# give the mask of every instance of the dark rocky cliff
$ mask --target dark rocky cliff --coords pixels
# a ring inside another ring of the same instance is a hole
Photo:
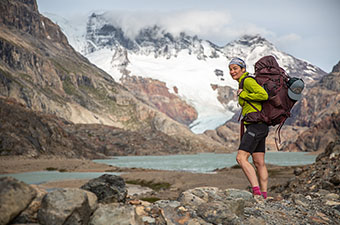
[[[92,64],[84,57],[75,51],[68,43],[67,39],[58,26],[38,13],[36,1],[5,0],[0,2],[0,96],[14,99],[33,111],[55,115],[73,123],[92,124],[102,124],[136,132],[147,130],[156,134],[164,135],[181,143],[185,143],[190,151],[200,152],[205,151],[229,151],[224,146],[201,136],[195,135],[185,126],[175,121],[159,111],[139,100],[126,88],[114,81],[112,77]],[[157,148],[148,150],[152,153]],[[161,137],[158,141],[162,141]]]
[[[326,75],[308,91],[304,97],[293,110],[293,115],[295,115],[295,121],[294,125],[304,126],[308,126],[309,128],[298,136],[297,140],[288,144],[284,149],[286,151],[306,151],[310,152],[317,151],[323,151],[330,141],[334,141],[340,128],[336,125],[339,123],[340,95],[340,73],[338,70],[340,63],[340,61],[334,68],[332,72]]]
[[[14,99],[5,99],[0,97],[0,156],[9,155],[21,155],[29,157],[37,157],[45,155],[65,156],[72,158],[104,158],[108,156],[137,155],[154,155],[186,153],[194,153],[197,149],[185,142],[179,141],[175,138],[158,131],[150,129],[141,131],[130,131],[111,126],[96,124],[75,124],[64,119],[50,114],[40,113],[35,112],[26,107],[22,104],[17,103]]]

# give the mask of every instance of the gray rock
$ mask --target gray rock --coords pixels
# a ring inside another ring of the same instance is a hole
[[[230,206],[219,201],[214,201],[216,202],[210,202],[203,204],[199,206],[197,211],[197,215],[204,219],[204,220],[213,224],[240,224],[241,221],[239,217],[235,214]]]
[[[178,200],[185,206],[196,212],[198,216],[207,222],[215,224],[239,224],[244,213],[245,201],[252,199],[251,194],[245,191],[233,189],[221,190],[217,188],[213,187],[202,187],[188,190],[182,193],[181,194]]]
[[[141,220],[137,220],[136,217],[137,219],[133,206],[121,205],[118,203],[112,203],[110,204],[100,204],[96,211],[93,214],[90,220],[89,225],[140,225],[144,224]]]
[[[127,194],[127,189],[125,183],[125,181],[121,177],[114,175],[105,174],[97,178],[91,180],[87,183],[82,186],[81,188],[88,191],[92,192],[97,196],[99,204],[100,203],[108,203],[121,202],[125,202]]]
[[[0,179],[0,224],[7,224],[29,205],[36,195],[36,191],[30,186],[11,177],[4,177]]]
[[[35,189],[37,194],[36,196],[27,207],[27,208],[18,215],[12,222],[12,223],[19,224],[24,224],[37,223],[37,215],[38,211],[41,206],[41,203],[43,198],[47,193],[48,192],[44,189],[39,188],[37,185],[31,185],[31,187]]]
[[[38,220],[40,224],[45,225],[80,225],[87,224],[92,213],[88,197],[88,194],[84,190],[72,188],[66,188],[60,189],[49,193],[43,198],[42,202],[41,207],[38,212]]]
[[[91,210],[91,212],[93,212],[97,209],[98,205],[98,200],[97,196],[93,193],[89,191],[84,190],[87,195],[89,203],[89,206]]]
[[[226,196],[229,198],[234,199],[240,198],[245,200],[248,201],[254,201],[253,194],[248,191],[238,189],[234,189],[230,188],[231,189],[227,189],[224,191]]]
[[[198,217],[196,212],[181,205],[180,202],[176,201],[165,200],[162,200],[155,202],[155,205],[161,209],[161,214],[164,219],[164,223],[168,225],[186,224],[191,225],[207,225],[212,224],[203,220],[202,218]]]

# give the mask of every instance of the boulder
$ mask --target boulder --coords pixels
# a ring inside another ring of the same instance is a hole
[[[87,192],[83,190],[74,188],[65,188],[63,189],[59,189],[55,191],[49,193],[43,198],[42,202],[41,207],[38,212],[38,220],[40,224],[45,225],[83,225],[88,224],[89,219],[92,212],[91,209]],[[93,204],[92,208],[94,208]]]
[[[189,208],[182,206],[180,202],[176,201],[164,200],[160,200],[156,202],[155,203],[156,206],[161,209],[161,214],[165,221],[167,225],[185,224],[202,225],[206,225],[210,224],[203,220],[202,218],[198,217],[196,212]]]
[[[138,225],[142,225],[144,224],[141,220],[137,220],[133,206],[123,205],[122,205],[118,203],[113,203],[109,204],[101,204],[93,214],[90,220],[89,225]]]
[[[4,177],[0,179],[0,224],[7,224],[18,215],[29,205],[36,195],[36,191],[30,186],[11,177]]]
[[[224,191],[219,189],[215,187],[202,187],[188,190],[184,192],[180,195],[178,200],[185,206],[195,211],[196,211],[197,215],[202,218],[206,221],[215,224],[239,224],[244,213],[245,203],[247,201],[253,202],[252,194],[250,192],[234,189],[228,189]]]
[[[125,202],[127,194],[127,190],[124,179],[115,175],[105,174],[97,178],[91,180],[87,183],[82,186],[81,188],[88,191],[92,192],[97,196],[99,204],[100,203],[108,203],[121,202]]]
[[[41,203],[43,198],[47,193],[48,192],[44,189],[39,188],[37,185],[31,185],[31,187],[35,189],[36,193],[37,193],[36,196],[31,202],[26,209],[19,214],[12,222],[12,223],[19,224],[24,224],[37,223],[37,215],[38,211],[41,206]]]

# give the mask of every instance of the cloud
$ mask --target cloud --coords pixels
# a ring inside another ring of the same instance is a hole
[[[222,31],[230,24],[231,18],[230,14],[225,11],[203,10],[184,10],[186,11],[166,12],[148,12],[132,11],[126,12],[116,11],[112,11],[104,13],[105,18],[113,24],[121,27],[126,35],[132,38],[136,36],[141,29],[150,26],[158,25],[174,35],[177,35],[183,32],[191,35],[206,36],[213,34],[218,34]]]
[[[282,44],[291,44],[289,43],[300,41],[302,39],[299,35],[294,33],[290,33],[290,34],[285,35],[278,38],[276,42]]]
[[[306,38],[303,38],[299,35],[295,33],[291,33],[289,34],[285,34],[281,36],[274,34],[268,38],[270,38],[270,39],[273,43],[276,46],[280,49],[284,49],[286,51],[291,53],[291,54],[295,52],[296,49],[301,48],[302,45],[306,44]],[[306,52],[307,50],[307,49],[303,51]],[[301,41],[304,40],[303,42]]]
[[[224,11],[212,11],[193,10],[189,11],[184,11],[168,14],[161,19],[160,24],[166,28],[170,32],[174,34],[178,34],[183,31],[190,34],[200,35],[200,36],[209,34],[213,33],[217,33],[220,31],[231,22],[231,17],[228,12]]]
[[[196,35],[201,38],[211,41],[216,44],[220,45],[224,45],[233,40],[243,35],[260,34],[264,36],[273,36],[274,34],[270,31],[254,24],[240,21],[234,21],[230,13],[225,10],[183,10],[179,11],[166,12],[144,11],[112,11],[104,13],[105,18],[113,24],[121,27],[126,35],[131,38],[134,38],[142,28],[157,25],[176,36],[182,32],[191,35]]]

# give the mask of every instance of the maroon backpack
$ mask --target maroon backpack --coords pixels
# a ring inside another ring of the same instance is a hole
[[[263,87],[267,92],[269,97],[267,101],[262,102],[262,110],[260,111],[250,102],[246,100],[246,102],[252,106],[256,111],[246,114],[242,120],[241,127],[241,136],[243,135],[244,129],[244,121],[252,123],[256,123],[263,122],[269,125],[275,126],[275,125],[279,124],[274,135],[278,134],[279,143],[281,142],[280,137],[280,131],[286,120],[290,116],[290,112],[292,108],[296,101],[289,98],[288,93],[288,86],[287,84],[290,78],[285,72],[278,64],[273,56],[265,56],[255,63],[255,77],[247,76],[241,80],[239,88],[243,90],[244,80],[248,78],[255,79],[259,85]],[[276,146],[279,151],[276,137],[275,139]]]

